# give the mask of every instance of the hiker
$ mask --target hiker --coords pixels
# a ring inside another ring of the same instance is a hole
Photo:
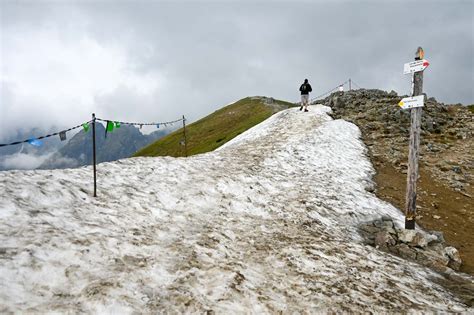
[[[305,112],[308,112],[308,109],[307,109],[309,101],[309,93],[312,92],[312,88],[310,84],[308,83],[308,79],[305,79],[303,84],[300,86],[299,90],[301,93],[301,103],[300,112],[303,108],[304,106],[305,110]]]

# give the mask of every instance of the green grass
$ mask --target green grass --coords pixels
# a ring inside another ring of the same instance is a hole
[[[261,99],[252,98],[248,97],[220,109],[196,122],[186,126],[187,146],[188,155],[193,155],[208,152],[214,150],[243,132],[258,124],[272,115],[276,111],[290,107],[295,106],[293,103],[277,100],[273,101],[274,106],[268,105]],[[170,156],[177,157],[185,155],[185,151],[184,146],[180,145],[180,141],[184,138],[183,133],[182,128],[160,139],[135,153],[134,156]]]
[[[474,113],[474,104],[470,105],[468,105],[469,110],[473,113]]]

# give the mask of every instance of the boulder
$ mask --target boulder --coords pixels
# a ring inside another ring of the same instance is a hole
[[[436,235],[432,234],[426,234],[425,237],[427,241],[428,244],[430,244],[434,242],[438,242],[438,237]]]
[[[392,228],[394,227],[394,223],[391,221],[383,221],[383,227],[386,228]]]
[[[383,221],[379,219],[380,220],[377,220],[373,221],[373,225],[378,228],[383,228],[385,225],[384,221]]]
[[[387,248],[388,246],[392,246],[396,244],[396,242],[393,238],[389,232],[385,231],[381,231],[376,234],[375,241],[375,246],[384,249],[382,248]]]
[[[341,109],[345,108],[346,104],[345,103],[342,99],[341,97],[335,96],[332,98],[332,102],[331,102],[335,108],[340,109]]]
[[[460,166],[453,166],[452,169],[453,172],[460,174],[462,173],[461,168]]]
[[[444,248],[444,253],[449,259],[449,261],[448,266],[453,269],[455,270],[459,270],[461,266],[462,262],[459,253],[457,249],[451,246]]]
[[[449,258],[435,251],[419,251],[416,256],[416,261],[425,266],[427,266],[439,272],[443,272],[447,271],[447,267],[449,263]]]
[[[397,239],[397,233],[393,227],[385,226],[382,229],[382,230],[387,232],[393,235],[394,238]]]
[[[426,234],[420,232],[416,232],[415,236],[413,238],[410,243],[411,246],[415,246],[417,247],[424,248],[427,246],[429,242]]]
[[[399,233],[398,231],[398,240],[404,243],[411,243],[415,237],[417,232],[418,231],[413,230],[401,229]]]
[[[374,234],[380,231],[380,229],[370,224],[366,224],[368,225],[364,225],[360,227],[361,230],[368,233],[373,234]]]
[[[407,259],[415,260],[417,255],[415,250],[411,248],[406,244],[399,244],[394,247],[394,251],[401,257]]]

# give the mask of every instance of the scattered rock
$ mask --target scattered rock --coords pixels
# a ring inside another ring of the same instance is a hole
[[[417,232],[415,230],[411,230],[403,229],[398,233],[398,240],[404,243],[411,243],[415,237]]]
[[[445,241],[444,237],[444,233],[440,231],[430,231],[431,235],[433,235],[437,238],[436,242],[440,243],[444,243]]]
[[[379,230],[380,232],[380,229],[372,225],[366,225],[361,227],[362,230],[368,233],[373,234],[375,235]]]
[[[412,240],[410,245],[422,248],[426,247],[428,244],[428,239],[425,234],[418,232],[416,232],[416,234]]]
[[[451,246],[449,247],[444,248],[444,252],[449,258],[449,262],[448,266],[453,269],[458,271],[462,263],[459,253],[457,249]]]
[[[419,230],[409,230],[397,227],[394,221],[389,216],[385,216],[380,219],[362,224],[359,228],[361,233],[365,240],[366,244],[373,246],[379,249],[399,256],[405,259],[411,260],[433,269],[439,272],[446,272],[453,269],[458,271],[461,266],[462,261],[456,248],[450,246],[446,246],[442,232],[433,231],[431,232],[426,232]]]
[[[370,153],[378,153],[378,161],[390,163],[402,173],[406,173],[406,169],[400,169],[398,161],[406,161],[410,121],[410,112],[401,110],[397,104],[404,95],[397,96],[395,91],[388,92],[374,89],[361,89],[343,92],[336,92],[323,99],[314,102],[332,107],[334,119],[343,119],[355,123],[361,130],[363,140],[369,148]],[[422,143],[420,154],[425,162],[434,163],[429,168],[434,178],[439,180],[454,190],[470,193],[461,181],[466,181],[473,186],[472,161],[469,150],[462,151],[472,146],[474,131],[474,114],[466,106],[456,105],[447,105],[437,102],[435,98],[430,98],[423,110],[422,121]],[[453,173],[458,174],[468,175],[468,179],[462,178],[452,178]],[[442,157],[449,154],[451,160],[445,161]]]
[[[456,173],[460,174],[462,173],[461,168],[462,167],[457,166],[453,166],[452,168],[452,172],[453,171]]]
[[[370,185],[367,185],[365,188],[366,191],[372,193],[373,193],[377,190],[376,189],[374,184]]]
[[[387,247],[388,245],[392,246],[396,244],[396,242],[390,233],[386,231],[381,231],[376,234],[374,243],[376,247]]]
[[[449,262],[449,258],[445,256],[445,255],[435,251],[421,251],[417,253],[417,255],[416,260],[421,264],[431,268],[439,272],[446,272]]]
[[[406,259],[415,260],[417,255],[416,256],[416,252],[406,244],[398,244],[394,247],[395,253],[396,253],[401,257]]]

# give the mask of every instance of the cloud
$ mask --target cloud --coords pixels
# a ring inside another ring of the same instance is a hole
[[[74,159],[66,157],[61,156],[57,153],[52,152],[46,154],[24,153],[17,153],[10,155],[0,156],[0,170],[31,170],[39,168],[44,162],[49,161],[48,165],[54,165],[61,168],[72,168],[78,166],[78,162]]]
[[[25,170],[29,170],[34,169],[38,167],[45,161],[52,156],[52,153],[47,154],[43,155],[39,155],[20,153],[9,155],[1,157],[0,162],[0,170],[9,170],[14,169]]]
[[[424,92],[448,103],[473,103],[473,65],[473,1],[408,2],[404,1],[342,1],[252,2],[246,1],[210,2],[192,1],[164,2],[149,1],[129,2],[93,1],[28,3],[2,1],[0,77],[1,84],[0,123],[0,139],[19,126],[49,127],[69,127],[88,119],[93,111],[104,118],[142,121],[171,120],[185,114],[191,122],[234,100],[253,95],[265,95],[288,100],[298,100],[298,85],[307,77],[313,85],[315,95],[327,91],[351,77],[358,85],[369,88],[394,89],[405,95],[410,89],[410,79],[402,74],[403,63],[412,60],[416,47],[422,45],[431,64],[425,75]]]
[[[127,56],[122,48],[106,46],[80,32],[64,34],[61,29],[40,28],[23,30],[20,37],[16,32],[6,32],[3,39],[4,46],[16,48],[3,51],[2,75],[1,79],[2,89],[2,132],[22,125],[26,122],[33,126],[47,127],[52,124],[58,124],[64,127],[77,124],[89,119],[92,112],[97,109],[95,102],[96,97],[113,92],[119,87],[131,90],[139,96],[153,95],[164,80],[158,73],[137,74],[132,70]]]

